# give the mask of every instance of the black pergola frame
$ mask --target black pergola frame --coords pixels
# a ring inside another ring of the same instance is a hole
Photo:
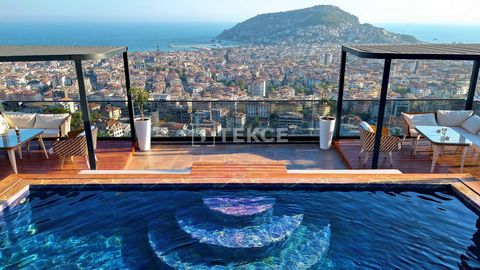
[[[126,88],[127,92],[127,99],[129,114],[129,119],[132,137],[131,138],[132,142],[135,142],[134,110],[130,87],[130,77],[128,61],[128,47],[85,46],[0,46],[0,62],[28,62],[51,61],[74,61],[79,90],[80,104],[87,143],[89,162],[91,170],[96,170],[96,165],[95,152],[93,142],[93,137],[91,131],[91,126],[89,118],[88,99],[86,93],[83,71],[82,61],[107,59],[119,54],[123,55]]]
[[[392,60],[435,60],[458,61],[474,61],[465,107],[466,110],[472,110],[479,73],[480,65],[480,44],[413,44],[411,45],[374,45],[342,46],[341,55],[341,63],[339,79],[336,119],[334,135],[335,140],[340,139],[340,130],[344,90],[347,52],[361,58],[378,59],[384,60],[384,67],[379,101],[379,105],[372,162],[372,169],[378,169],[378,164],[380,152],[380,147],[389,82],[391,64]]]

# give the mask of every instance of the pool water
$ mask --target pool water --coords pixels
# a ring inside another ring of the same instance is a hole
[[[4,212],[0,238],[0,269],[293,269],[471,269],[479,267],[480,223],[478,216],[454,196],[445,191],[412,192],[404,191],[263,190],[227,189],[183,190],[131,190],[115,191],[47,190],[32,190],[27,199],[15,207]]]

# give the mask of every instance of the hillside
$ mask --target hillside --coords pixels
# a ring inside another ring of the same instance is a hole
[[[258,15],[239,24],[230,29],[223,31],[217,38],[221,40],[227,40],[245,43],[260,44],[293,43],[364,43],[415,43],[419,42],[414,36],[396,34],[370,24],[361,24],[356,16],[342,10],[336,6],[324,5],[320,5],[309,8],[291,11]]]

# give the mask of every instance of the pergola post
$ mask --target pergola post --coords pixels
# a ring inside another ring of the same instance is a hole
[[[386,103],[389,81],[391,65],[391,59],[385,59],[384,69],[383,74],[381,90],[378,111],[378,115],[376,129],[374,147],[373,152],[372,165],[372,169],[378,169],[378,164],[380,152],[380,148],[382,133],[384,119]]]
[[[338,95],[336,107],[337,111],[336,112],[336,118],[334,135],[334,139],[337,140],[340,138],[341,119],[343,107],[342,108],[343,103],[344,89],[345,78],[346,60],[347,53],[342,46],[341,61],[341,66],[339,78]]]
[[[134,119],[134,106],[132,97],[130,89],[131,89],[128,58],[128,53],[125,51],[123,54],[124,69],[125,75],[125,79],[127,95],[128,110],[131,134],[131,139],[133,143],[136,141]]]
[[[480,60],[475,60],[474,63],[468,92],[465,109],[468,110],[472,110],[476,89],[478,78],[480,66]]]
[[[88,153],[90,169],[92,170],[96,170],[96,164],[93,139],[89,116],[88,102],[86,93],[84,80],[83,71],[81,60],[75,60],[75,65],[78,83],[79,88],[80,106],[84,125],[85,135],[86,136]]]

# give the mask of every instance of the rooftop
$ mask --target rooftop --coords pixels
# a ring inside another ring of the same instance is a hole
[[[97,46],[0,46],[0,62],[29,61],[52,61],[56,60],[60,61],[65,60],[94,60],[105,59],[127,51],[127,47]]]
[[[362,45],[344,46],[343,49],[348,52],[360,57],[366,58],[387,59],[428,59],[451,60],[480,60],[480,44],[412,44],[408,45]]]

